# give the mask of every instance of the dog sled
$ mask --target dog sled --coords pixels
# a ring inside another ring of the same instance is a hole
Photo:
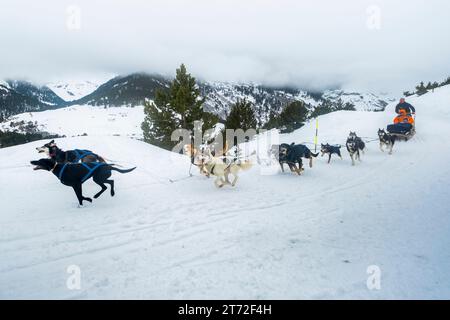
[[[390,135],[395,136],[397,139],[407,141],[411,139],[415,134],[416,132],[415,127],[413,124],[409,129],[405,128],[399,128],[398,126],[394,125],[388,125],[387,127],[387,131],[388,131]]]
[[[387,130],[390,135],[395,137],[400,140],[408,141],[414,136],[416,132],[415,125],[415,115],[408,114],[402,113],[394,119],[394,124],[387,125]]]

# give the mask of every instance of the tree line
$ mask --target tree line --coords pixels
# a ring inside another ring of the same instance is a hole
[[[202,132],[213,127],[222,120],[217,116],[202,109],[206,98],[201,97],[199,88],[194,77],[188,73],[183,63],[176,71],[176,76],[167,89],[156,89],[154,101],[146,100],[144,107],[145,118],[141,126],[145,142],[170,150],[179,142],[171,140],[171,135],[177,129],[194,130],[194,121],[202,121]],[[270,112],[268,121],[261,125],[254,110],[252,102],[245,99],[238,99],[231,107],[223,122],[225,129],[241,129],[245,131],[249,129],[270,129],[277,128],[283,133],[291,132],[302,127],[308,119],[339,110],[355,110],[353,105],[349,103],[343,103],[341,99],[336,102],[325,100],[314,109],[302,101],[296,101],[288,102],[281,112],[277,114]]]
[[[433,82],[429,82],[425,85],[423,81],[415,87],[415,91],[411,92],[410,91],[406,91],[402,94],[407,97],[416,94],[419,96],[423,95],[429,92],[430,91],[434,91],[434,89],[448,85],[450,85],[450,77],[447,78],[447,79],[442,82],[436,82],[438,81]]]

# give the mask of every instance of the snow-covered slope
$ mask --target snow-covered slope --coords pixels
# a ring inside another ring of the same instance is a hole
[[[91,135],[110,135],[131,136],[139,138],[142,136],[141,124],[144,118],[143,106],[137,106],[132,108],[124,107],[103,108],[84,105],[85,106],[74,106],[62,108],[56,110],[39,112],[25,113],[10,117],[9,121],[0,124],[0,130],[5,130],[14,131],[15,128],[10,127],[11,122],[20,122],[20,121],[37,123],[37,130],[59,135],[74,136],[86,134]]]
[[[370,143],[362,161],[352,168],[347,152],[343,152],[344,160],[334,159],[330,166],[321,157],[300,177],[285,173],[270,174],[266,167],[255,165],[253,169],[242,174],[236,188],[214,189],[212,180],[198,175],[194,167],[194,177],[188,179],[189,160],[183,156],[171,153],[133,139],[111,136],[91,136],[58,139],[57,143],[64,149],[75,148],[91,149],[125,167],[137,166],[136,171],[123,175],[113,173],[116,184],[116,196],[112,199],[107,192],[91,204],[78,208],[73,190],[60,184],[51,173],[31,170],[28,160],[40,158],[34,149],[46,140],[0,150],[0,166],[2,209],[0,216],[0,298],[61,298],[65,299],[126,298],[164,298],[175,299],[204,298],[246,298],[253,299],[274,298],[363,298],[367,299],[412,298],[450,299],[450,220],[448,199],[450,195],[450,140],[443,138],[450,134],[450,86],[421,97],[409,99],[417,107],[417,135],[409,142],[396,145],[392,156],[379,152],[377,142]],[[350,129],[365,137],[376,137],[376,130],[390,122],[393,115],[393,104],[384,112],[339,112],[320,117],[320,142],[343,143]],[[281,141],[312,142],[315,127],[312,122],[296,132],[281,137]],[[69,290],[66,285],[71,265],[81,269],[81,290]],[[376,265],[380,271],[380,290],[368,290],[368,267]],[[91,180],[84,184],[84,194],[91,196],[99,189]],[[169,179],[182,179],[170,184]]]
[[[385,93],[375,93],[363,92],[359,93],[342,90],[327,90],[322,93],[320,92],[315,93],[293,88],[273,88],[251,83],[247,84],[242,84],[218,82],[207,82],[200,85],[201,92],[206,98],[205,105],[205,109],[216,114],[225,119],[230,110],[232,105],[239,99],[245,99],[252,102],[257,117],[263,124],[267,121],[271,112],[277,114],[289,103],[295,101],[303,101],[312,108],[316,107],[321,104],[326,100],[334,104],[339,102],[352,104],[357,111],[379,111],[384,109],[388,103],[393,101],[392,95]]]
[[[0,86],[2,86],[6,88],[10,88],[10,87],[7,81],[0,79]]]
[[[6,118],[12,115],[30,111],[39,111],[58,108],[57,107],[61,104],[65,102],[46,86],[36,85],[27,81],[17,80],[5,80],[7,81],[0,80],[0,118]]]
[[[354,105],[355,109],[359,111],[378,111],[383,110],[390,103],[395,101],[391,94],[383,93],[377,93],[377,94],[370,92],[350,92],[342,90],[328,90],[323,93],[322,98],[327,99],[333,101],[337,101],[341,99],[343,103],[349,103]]]
[[[42,104],[51,106],[56,107],[64,102],[61,98],[57,95],[48,87],[34,84],[28,81],[18,80],[8,80],[9,87],[21,95],[25,97],[32,98],[36,100]]]
[[[88,95],[96,90],[104,81],[66,81],[68,82],[56,83],[51,83],[47,84],[47,88],[48,87],[64,100],[69,102],[77,100],[83,97]]]

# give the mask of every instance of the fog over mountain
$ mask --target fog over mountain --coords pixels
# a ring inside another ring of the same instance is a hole
[[[257,0],[239,1],[235,0],[183,1],[179,0],[125,1],[57,1],[44,0],[36,2],[20,0],[3,4],[0,13],[0,33],[3,45],[0,54],[0,79],[26,79],[42,83],[65,80],[86,79],[107,74],[127,74],[138,71],[157,73],[172,77],[175,69],[182,61],[197,78],[209,81],[253,82],[279,86],[288,85],[306,89],[322,89],[340,87],[355,89],[397,92],[413,87],[418,81],[445,79],[450,69],[450,42],[445,41],[450,25],[450,2],[444,0],[380,1],[353,0],[343,1],[277,1]]]

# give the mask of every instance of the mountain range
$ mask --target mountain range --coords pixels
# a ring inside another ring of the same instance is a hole
[[[4,120],[9,116],[25,112],[39,111],[58,108],[64,105],[66,102],[46,86],[37,86],[25,81],[15,81],[10,80],[6,81],[0,81],[0,120]]]
[[[117,76],[101,84],[90,81],[78,82],[53,83],[40,86],[27,81],[12,80],[0,81],[0,120],[4,120],[13,115],[25,112],[40,111],[76,105],[87,105],[103,107],[130,107],[143,105],[146,99],[153,99],[157,89],[164,89],[168,88],[172,79],[159,75],[144,73],[135,73],[123,76]],[[256,114],[261,123],[266,122],[272,112],[277,114],[289,103],[295,101],[303,101],[312,109],[325,101],[333,103],[351,103],[357,110],[378,111],[383,110],[392,98],[385,94],[351,92],[340,90],[328,90],[321,92],[316,92],[286,87],[272,87],[251,83],[235,83],[198,81],[200,91],[205,98],[205,110],[217,114],[221,119],[225,119],[233,103],[240,99],[246,99],[252,102]]]

